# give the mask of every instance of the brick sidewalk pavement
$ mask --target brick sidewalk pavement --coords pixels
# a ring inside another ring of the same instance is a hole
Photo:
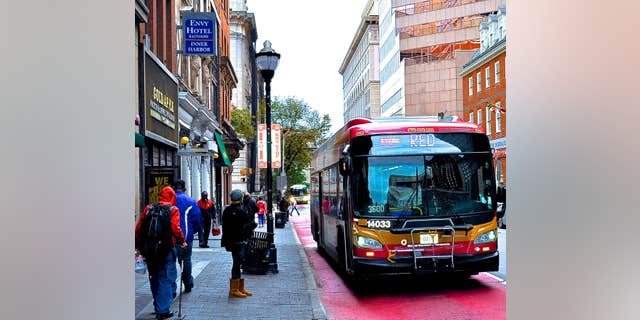
[[[219,241],[210,242],[213,248],[203,249],[194,248],[194,275],[196,275],[195,261],[207,265],[195,276],[195,288],[182,296],[182,314],[188,319],[326,319],[326,313],[320,299],[312,270],[299,240],[296,236],[288,222],[284,229],[275,228],[275,241],[277,249],[278,266],[279,274],[257,275],[244,274],[247,289],[253,292],[254,296],[245,298],[228,298],[231,263],[231,254],[220,248]],[[136,319],[142,320],[155,319],[151,313],[153,309],[150,298],[151,297],[146,276],[136,275]],[[175,299],[171,309],[177,315],[179,299]],[[267,231],[264,227],[256,231]]]

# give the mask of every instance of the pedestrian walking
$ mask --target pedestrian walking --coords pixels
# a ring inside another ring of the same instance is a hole
[[[211,232],[212,220],[215,225],[216,221],[216,215],[215,208],[214,204],[212,200],[208,199],[208,192],[204,190],[201,194],[201,198],[197,202],[199,208],[201,213],[202,219],[202,228],[198,230],[199,248],[209,248],[208,244],[209,232]]]
[[[258,225],[259,227],[263,227],[264,225],[264,216],[266,212],[267,207],[267,203],[264,201],[262,197],[259,197],[257,203],[258,209],[259,207],[258,216]]]
[[[290,205],[289,201],[286,196],[286,190],[282,190],[280,194],[277,199],[278,203],[278,207],[279,211],[288,213],[289,209],[289,205]]]
[[[259,210],[259,208],[257,205],[256,201],[250,196],[249,192],[245,191],[243,193],[243,204],[247,212],[251,217],[252,221],[256,222],[255,221],[255,217]]]
[[[226,250],[232,254],[232,265],[229,295],[231,297],[239,297],[244,298],[253,294],[246,290],[244,280],[241,276],[241,265],[244,259],[247,241],[251,236],[256,224],[244,208],[242,191],[235,189],[230,194],[231,204],[224,209],[221,220],[223,230],[221,244]]]
[[[181,279],[184,283],[186,293],[190,292],[194,286],[194,281],[192,275],[192,247],[195,233],[202,228],[202,219],[199,207],[195,201],[185,193],[186,189],[184,180],[177,180],[174,184],[177,199],[174,205],[180,210],[180,224],[185,236],[185,240],[187,244],[187,248],[176,247],[177,258],[182,267]],[[174,292],[177,292],[177,284],[173,281],[172,286]]]
[[[177,198],[176,194],[172,188],[167,186],[161,190],[158,202],[145,207],[136,225],[135,232],[135,248],[144,257],[148,270],[150,286],[153,298],[153,302],[156,319],[166,319],[174,316],[169,307],[176,296],[172,296],[172,283],[175,284],[177,276],[175,246],[180,243],[182,249],[187,249],[187,244],[180,223],[180,211],[175,205]]]
[[[292,217],[294,209],[297,213],[299,217],[300,215],[300,213],[297,208],[297,202],[294,196],[292,195],[289,199],[289,215]]]

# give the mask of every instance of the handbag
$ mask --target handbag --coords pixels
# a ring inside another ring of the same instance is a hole
[[[212,234],[213,236],[217,236],[221,235],[221,230],[218,226],[212,228]]]
[[[138,255],[135,260],[135,271],[136,273],[145,274],[146,272],[147,266],[142,256]]]

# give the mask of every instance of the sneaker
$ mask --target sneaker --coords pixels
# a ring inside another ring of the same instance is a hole
[[[156,319],[163,320],[161,319],[166,319],[170,318],[174,316],[173,312],[169,312],[165,313],[162,313],[156,314]]]

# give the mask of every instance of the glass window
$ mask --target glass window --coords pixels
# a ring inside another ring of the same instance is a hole
[[[476,75],[476,82],[477,80],[476,87],[476,91],[479,92],[481,91],[481,74],[479,71]]]
[[[487,135],[490,135],[491,133],[492,128],[491,127],[491,112],[490,107],[486,107],[486,131]]]
[[[485,87],[488,88],[490,87],[490,67],[486,67],[488,68],[485,68]]]
[[[496,102],[495,105],[496,105],[495,120],[495,125],[496,129],[495,132],[497,133],[501,132],[501,115],[500,106],[500,102]]]
[[[473,95],[473,77],[470,76],[468,79],[468,95],[471,96]]]
[[[478,109],[477,112],[478,113],[477,118],[478,124],[481,125],[482,123],[482,118],[483,120],[482,113],[482,109]]]
[[[326,170],[322,172],[321,177],[321,193],[322,213],[324,214],[328,214],[329,212],[330,206],[327,204],[330,204],[331,192],[331,185],[330,181],[329,170]]]
[[[474,123],[474,112],[470,112],[469,115],[469,122]]]
[[[359,216],[450,216],[482,212],[493,209],[493,183],[492,158],[490,153],[483,154],[451,154],[389,157],[354,157],[352,180],[353,178],[354,215]]]
[[[500,61],[496,61],[494,65],[494,81],[495,83],[499,83],[500,81]]]

